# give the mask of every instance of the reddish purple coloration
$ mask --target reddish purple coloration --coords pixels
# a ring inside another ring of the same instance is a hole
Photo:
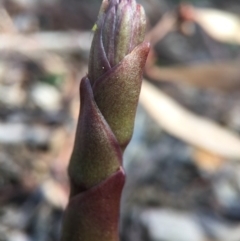
[[[93,93],[89,81],[86,77],[82,79],[80,91],[81,101],[81,106],[76,135],[75,140],[75,144],[69,166],[69,173],[70,181],[73,187],[71,191],[71,196],[77,194],[76,191],[89,189],[91,187],[97,184],[111,175],[117,170],[122,163],[122,152],[113,133],[105,119],[104,119],[93,98]]]
[[[65,213],[61,241],[118,241],[118,224],[121,192],[124,184],[124,173],[122,169],[122,154],[132,136],[137,105],[141,86],[143,70],[149,50],[149,44],[143,42],[146,22],[143,8],[133,0],[103,0],[97,22],[97,29],[95,33],[91,49],[88,75],[81,80],[80,88],[81,106],[74,146],[68,170],[71,188],[69,203]]]
[[[64,217],[63,229],[61,241],[118,241],[118,226],[119,212],[121,193],[125,180],[125,176],[122,169],[120,170],[107,179],[96,186],[72,198],[69,203],[66,211]]]

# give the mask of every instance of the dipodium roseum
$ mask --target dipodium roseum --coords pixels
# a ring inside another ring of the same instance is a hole
[[[132,136],[136,111],[141,85],[143,68],[145,64],[149,49],[149,44],[143,41],[144,37],[146,22],[143,8],[133,0],[103,0],[96,25],[90,54],[88,75],[82,79],[80,86],[80,96],[81,104],[74,146],[68,170],[71,188],[69,203],[64,216],[61,241],[118,241],[118,224],[120,199],[125,177],[122,165],[122,155]]]

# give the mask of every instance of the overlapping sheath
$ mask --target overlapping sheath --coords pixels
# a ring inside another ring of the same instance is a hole
[[[118,241],[118,226],[120,199],[125,178],[122,166],[122,154],[132,135],[136,111],[142,80],[142,70],[145,64],[150,44],[143,42],[146,22],[143,8],[133,0],[103,0],[97,22],[97,26],[91,48],[89,64],[89,74],[81,80],[80,91],[81,106],[74,146],[68,170],[71,188],[69,203],[64,216],[61,241]]]

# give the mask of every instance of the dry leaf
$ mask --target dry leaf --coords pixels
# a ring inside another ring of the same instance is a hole
[[[213,38],[218,41],[231,43],[234,44],[240,44],[240,17],[228,12],[213,9],[209,9],[205,8],[207,9],[194,9],[194,20]]]
[[[235,134],[207,119],[196,115],[190,112],[182,107],[168,96],[157,89],[151,84],[145,81],[144,80],[140,97],[140,102],[145,108],[154,120],[163,128],[168,132],[173,135],[196,147],[221,156],[230,159],[236,159],[240,160],[240,138]]]
[[[207,151],[201,149],[195,148],[193,155],[194,160],[197,165],[201,170],[206,171],[209,173],[213,173],[219,170],[223,164],[224,162],[223,158],[217,155]]]
[[[146,74],[152,79],[161,81],[166,80],[166,81],[181,82],[187,83],[201,88],[214,88],[226,91],[231,90],[240,89],[240,61],[225,61],[227,62],[211,63],[206,63],[195,65],[187,66],[183,66],[163,67],[153,66],[146,68]]]
[[[52,51],[59,52],[72,52],[81,51],[88,52],[90,48],[90,44],[92,39],[92,33],[88,32],[76,32],[78,31],[73,32],[69,31],[70,32],[41,32],[27,35],[15,34],[2,34],[0,37],[0,51],[16,51],[25,53],[32,52]]]

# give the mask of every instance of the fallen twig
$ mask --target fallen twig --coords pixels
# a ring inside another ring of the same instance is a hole
[[[2,34],[0,37],[0,51],[14,51],[26,53],[24,52],[34,52],[32,51],[39,52],[44,51],[67,52],[76,52],[76,50],[81,51],[88,52],[90,48],[90,44],[92,39],[92,34],[89,32],[40,32],[42,33],[28,34],[30,35],[10,34]]]
[[[173,135],[183,140],[192,145],[219,155],[229,159],[235,159],[240,160],[240,138],[235,134],[223,128],[217,124],[212,121],[194,114],[185,109],[165,94],[156,88],[151,84],[145,81],[144,80],[143,85],[140,97],[140,103],[144,106],[147,111],[152,117],[158,123],[168,132]]]
[[[181,82],[186,83],[202,88],[212,88],[219,89],[225,91],[233,90],[240,87],[240,71],[239,64],[240,66],[240,61],[230,61],[214,63],[205,63],[196,65],[186,66],[159,67],[155,65],[150,66],[149,64],[146,70],[146,74],[152,79],[158,81],[163,81]]]

